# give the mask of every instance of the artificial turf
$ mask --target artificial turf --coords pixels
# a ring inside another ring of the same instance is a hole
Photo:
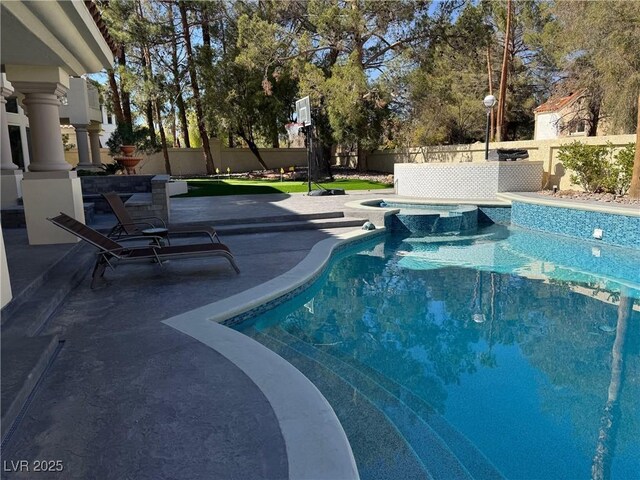
[[[187,197],[259,194],[280,193],[294,193],[307,192],[308,187],[306,182],[300,181],[256,180],[232,179],[205,179],[186,179],[190,192],[179,197]],[[363,190],[370,190],[388,188],[394,185],[361,180],[344,180],[322,183],[321,186],[326,189]],[[312,189],[318,189],[317,185],[312,185]]]

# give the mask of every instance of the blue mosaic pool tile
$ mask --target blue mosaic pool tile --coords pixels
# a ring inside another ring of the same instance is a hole
[[[296,297],[309,288],[319,278],[326,273],[331,262],[329,261],[324,264],[322,268],[301,285],[287,292],[282,295],[256,307],[240,314],[229,318],[221,322],[224,326],[235,326],[254,318]],[[331,255],[332,258],[362,244],[367,243],[385,235],[385,231],[379,231],[366,236],[343,243],[334,248]]]
[[[511,222],[511,207],[501,207],[479,206],[478,217],[478,223],[481,225],[499,224],[504,225],[509,225]]]
[[[628,247],[640,248],[640,217],[565,208],[539,205],[519,202],[514,201],[512,205],[512,223],[521,227],[574,237],[593,241],[593,231],[597,228],[603,230],[602,243]]]

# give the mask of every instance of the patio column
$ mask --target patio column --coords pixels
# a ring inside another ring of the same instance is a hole
[[[2,308],[10,302],[12,298],[12,293],[9,274],[6,255],[2,232],[0,227],[0,291],[1,289],[0,296],[1,294],[0,303],[0,308]]]
[[[13,162],[9,135],[7,113],[6,108],[7,98],[13,94],[14,90],[12,84],[6,80],[6,75],[2,72],[1,77],[0,116],[0,138],[1,142],[0,165],[1,185],[0,183],[1,195],[1,201],[0,206],[4,208],[7,207],[17,206],[17,201],[22,195],[21,189],[22,171]]]
[[[100,124],[91,124],[88,129],[91,155],[92,164],[94,169],[100,169],[102,165],[101,157],[100,144],[100,136],[101,128]]]
[[[32,145],[31,160],[22,184],[24,206],[28,237],[30,245],[43,244],[74,243],[78,241],[77,237],[66,232],[50,223],[47,218],[63,212],[85,223],[80,180],[75,171],[70,171],[71,165],[65,161],[59,118],[60,96],[64,95],[68,88],[69,77],[64,70],[56,67],[43,67],[6,65],[6,72],[16,89],[25,95],[24,103],[27,107],[30,125]]]
[[[87,125],[73,125],[76,133],[76,139],[78,152],[79,162],[77,166],[77,170],[85,169],[91,169],[93,165],[90,158],[89,151],[89,145],[88,136]]]

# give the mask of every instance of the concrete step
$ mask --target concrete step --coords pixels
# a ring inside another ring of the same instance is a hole
[[[300,221],[305,221],[322,219],[339,218],[344,217],[344,212],[340,211],[329,211],[327,212],[305,214],[291,214],[272,216],[259,217],[241,218],[233,218],[216,220],[212,222],[208,222],[209,225],[213,223],[216,227],[231,225],[241,225],[259,223],[280,223]]]
[[[356,228],[362,226],[367,220],[363,218],[354,218],[345,217],[341,218],[315,219],[314,220],[296,221],[265,223],[257,223],[234,225],[222,225],[216,224],[215,227],[219,235],[231,235],[259,233],[321,229],[352,227]]]
[[[57,298],[53,300],[57,307],[60,299],[67,295],[79,282],[73,283],[79,273],[84,275],[92,262],[95,261],[94,247],[82,242],[74,246],[31,281],[27,287],[18,292],[14,291],[12,300],[2,309],[0,322],[3,326],[17,314],[24,304],[36,298],[45,301],[51,296],[50,292],[35,294],[39,289],[46,285],[54,286],[53,292]]]
[[[78,244],[43,271],[2,310],[1,343],[1,366],[2,402],[1,413],[3,446],[18,423],[22,414],[26,410],[40,379],[57,354],[61,345],[58,335],[54,333],[42,335],[48,321],[67,296],[85,277],[95,260],[94,248],[85,244]]]
[[[60,342],[56,335],[14,338],[3,335],[1,342],[2,381],[1,402],[2,447],[10,434],[15,429],[14,424],[27,404],[32,393],[45,372],[59,350]]]

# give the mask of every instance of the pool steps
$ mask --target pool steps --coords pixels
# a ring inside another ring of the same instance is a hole
[[[407,389],[371,368],[365,367],[366,373],[331,355],[306,343],[297,337],[279,328],[277,336],[258,332],[261,340],[268,337],[271,343],[270,348],[289,349],[328,369],[339,377],[341,381],[365,394],[367,399],[395,425],[403,439],[410,447],[434,480],[447,479],[499,480],[504,478],[485,456],[463,435],[451,425],[429,405]]]

